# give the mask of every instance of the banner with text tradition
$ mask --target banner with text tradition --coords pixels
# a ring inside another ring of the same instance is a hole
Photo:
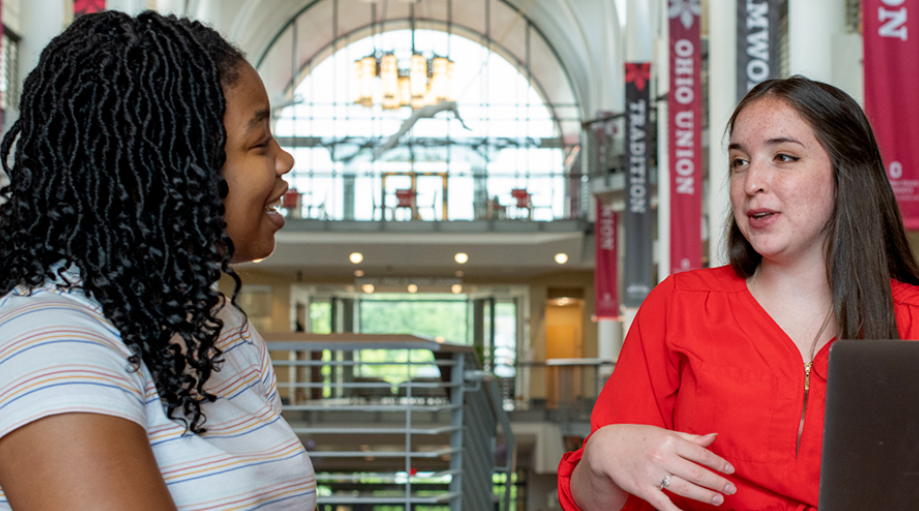
[[[863,0],[864,88],[864,105],[878,142],[890,182],[897,198],[906,229],[919,230],[919,122],[916,117],[919,112],[919,55],[919,4],[900,0]],[[907,17],[910,7],[915,11],[913,17]]]
[[[650,86],[651,62],[633,62],[625,64],[626,98],[626,175],[624,195],[624,228],[625,242],[623,282],[623,304],[627,307],[639,307],[654,285],[653,276],[653,235],[650,176],[653,142],[656,132],[650,118]]]
[[[700,29],[701,6],[699,0],[669,0],[670,89],[668,96],[668,120],[670,195],[670,274],[702,267],[702,122],[701,59],[702,47]]]
[[[597,199],[597,217],[594,229],[595,239],[595,277],[594,281],[595,293],[595,318],[599,320],[608,320],[620,318],[618,285],[617,215],[610,206],[603,204]]]

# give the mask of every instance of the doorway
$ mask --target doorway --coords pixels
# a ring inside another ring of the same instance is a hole
[[[545,319],[546,337],[546,360],[571,359],[583,359],[583,331],[584,303],[583,299],[567,298],[557,298],[546,301]],[[546,389],[547,407],[555,409],[561,404],[573,402],[581,392],[581,368],[574,364],[570,365],[547,365],[546,378]]]

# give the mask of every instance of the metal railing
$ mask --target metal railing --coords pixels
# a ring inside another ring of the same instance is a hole
[[[265,334],[279,381],[278,386],[284,406],[284,415],[307,448],[317,474],[318,504],[359,506],[392,505],[411,511],[417,506],[440,506],[449,511],[492,509],[510,510],[510,483],[499,498],[494,495],[493,473],[506,473],[509,481],[516,468],[516,446],[500,393],[492,374],[481,370],[472,348],[409,335],[313,334]],[[500,441],[507,453],[503,465],[496,468],[496,451]]]
[[[527,410],[535,404],[540,404],[549,409],[570,408],[580,402],[591,404],[595,401],[615,366],[615,361],[592,358],[566,358],[564,359],[549,359],[545,361],[517,362],[512,366],[514,375],[512,378],[500,378],[498,384],[505,402],[505,410]]]
[[[311,171],[307,173],[293,173],[285,177],[292,189],[283,201],[287,218],[340,221],[501,221],[505,220],[550,221],[586,218],[589,196],[584,196],[584,185],[589,177],[580,173],[493,174],[434,171],[418,171],[362,173],[358,172],[340,173]]]

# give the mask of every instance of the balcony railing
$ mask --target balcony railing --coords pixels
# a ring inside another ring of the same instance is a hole
[[[472,348],[408,335],[312,334],[265,334],[279,380],[278,386],[284,405],[284,414],[308,450],[316,470],[320,505],[400,505],[407,511],[419,506],[438,506],[449,511],[494,509],[511,510],[510,484],[505,484],[501,495],[495,495],[494,474],[505,474],[508,482],[516,467],[516,447],[501,395],[492,374],[481,370]]]
[[[515,377],[497,379],[497,385],[501,392],[505,410],[519,417],[530,417],[526,420],[546,420],[559,423],[580,422],[588,423],[593,406],[615,365],[614,361],[591,358],[577,358],[575,359],[551,359],[540,362],[519,362],[512,366]]]
[[[587,176],[580,173],[501,174],[453,173],[433,171],[394,171],[371,173],[295,173],[285,177],[292,185],[282,204],[288,218],[341,221],[475,221],[486,220],[549,221],[586,218],[589,201],[589,185]]]

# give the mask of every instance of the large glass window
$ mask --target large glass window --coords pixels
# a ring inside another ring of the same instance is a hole
[[[498,376],[504,378],[510,378],[516,375],[517,347],[517,320],[518,316],[516,299],[496,302],[495,327],[494,373]]]
[[[578,111],[570,91],[563,86],[564,76],[550,48],[529,24],[510,23],[502,41],[511,33],[516,53],[467,28],[425,21],[426,28],[407,28],[407,19],[397,19],[350,32],[323,48],[301,40],[300,21],[281,35],[275,47],[289,43],[296,84],[277,104],[275,133],[283,147],[294,155],[297,163],[289,179],[301,196],[292,213],[300,217],[339,220],[466,220],[510,218],[547,221],[582,215],[582,176],[570,170],[578,150]],[[384,105],[384,79],[380,76],[385,65],[396,66],[399,76],[409,77],[419,55],[433,88],[439,58],[450,58],[448,86],[440,100],[412,106]],[[534,76],[534,68],[553,70],[551,89],[567,103],[554,102]],[[273,49],[266,58],[268,65],[282,65],[283,51]],[[299,47],[308,48],[316,52],[300,66]],[[370,87],[360,79],[360,72],[375,74]],[[506,16],[506,7],[494,1],[491,9]],[[360,71],[362,60],[370,60],[369,68]]]
[[[18,87],[19,79],[18,75],[19,41],[19,36],[3,26],[3,33],[0,39],[0,107],[5,115],[11,108],[18,108],[19,100],[19,92]]]
[[[359,304],[360,314],[360,332],[366,334],[407,334],[431,337],[457,343],[464,343],[467,327],[465,299],[429,295],[422,298],[402,295],[378,295],[361,299]],[[366,362],[382,362],[404,364],[410,355],[412,363],[430,363],[433,359],[430,351],[380,350],[363,350],[359,352],[360,360]],[[383,366],[361,365],[361,376],[378,377],[395,384],[406,379],[405,366]],[[424,378],[439,381],[439,371],[430,364],[409,368],[413,379]]]
[[[313,296],[309,307],[311,332],[328,333],[335,331],[332,302],[343,309],[338,315],[356,318],[356,322],[349,327],[362,334],[404,334],[430,337],[436,340],[460,344],[475,345],[483,365],[501,378],[513,380],[516,375],[516,364],[521,321],[518,297],[474,297],[466,295],[427,293],[422,294],[400,293],[381,293],[377,294],[364,294],[346,298]],[[403,367],[363,365],[359,367],[355,376],[382,379],[394,385],[406,380],[404,365],[409,355],[406,351],[363,350],[356,355],[361,361],[378,363],[391,362]],[[413,376],[421,378],[439,376],[429,367],[420,366],[412,369]],[[430,352],[421,351],[410,354],[412,363],[430,362]]]
[[[467,338],[466,298],[457,299],[452,296],[442,297],[435,295],[426,295],[422,298],[412,299],[410,295],[378,295],[360,299],[360,324],[361,334],[410,334],[442,339],[449,342],[464,344]]]

